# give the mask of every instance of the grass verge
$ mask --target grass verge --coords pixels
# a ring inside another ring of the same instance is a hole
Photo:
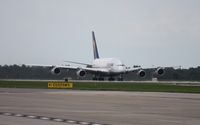
[[[91,90],[118,91],[129,91],[148,92],[169,92],[188,93],[200,93],[200,86],[181,86],[165,84],[161,83],[162,84],[154,83],[130,83],[122,82],[124,83],[106,82],[95,82],[91,83],[85,82],[76,82],[75,81],[73,90]],[[44,89],[48,89],[48,84],[47,82],[29,81],[0,81],[0,87],[5,88],[33,88]]]

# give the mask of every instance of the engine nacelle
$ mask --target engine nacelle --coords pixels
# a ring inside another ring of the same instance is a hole
[[[164,75],[165,72],[163,68],[157,68],[154,73],[155,75],[160,76]]]
[[[138,76],[144,78],[146,76],[146,72],[144,70],[140,69],[137,73]]]
[[[54,67],[51,71],[52,74],[55,75],[59,75],[61,72],[60,68],[56,67]]]
[[[86,75],[86,71],[81,69],[80,69],[75,73],[80,77],[84,77]]]

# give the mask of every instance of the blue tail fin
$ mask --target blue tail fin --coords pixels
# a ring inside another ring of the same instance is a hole
[[[93,43],[93,47],[94,59],[98,59],[99,57],[98,49],[97,46],[95,36],[94,31],[92,31],[92,35]]]

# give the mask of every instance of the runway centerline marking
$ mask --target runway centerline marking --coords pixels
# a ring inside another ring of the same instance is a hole
[[[21,117],[31,119],[46,120],[54,122],[70,123],[76,124],[79,125],[109,125],[107,124],[103,124],[91,122],[83,121],[73,120],[67,119],[57,118],[42,116],[32,115],[17,113],[4,112],[0,112],[0,115],[5,116]]]

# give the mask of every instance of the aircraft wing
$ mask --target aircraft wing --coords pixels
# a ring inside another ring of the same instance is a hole
[[[150,68],[143,68],[140,67],[136,68],[132,68],[128,69],[130,68],[126,69],[126,73],[132,72],[136,72],[138,76],[143,77],[147,76],[146,75],[146,73],[147,71],[152,73],[153,75],[158,76],[163,76],[161,75],[165,74],[165,69],[172,68],[174,67],[164,67]]]
[[[97,68],[91,68],[85,67],[71,66],[56,66],[55,68],[63,69],[70,70],[83,70],[89,73],[98,73],[96,72],[104,73],[108,73],[108,69],[104,69],[102,68],[103,69]]]
[[[87,72],[92,73],[99,73],[97,72],[102,73],[108,73],[109,72],[108,69],[104,69],[96,68],[81,68]]]
[[[126,68],[126,73],[138,71],[139,70],[143,68],[128,68],[127,70]]]

